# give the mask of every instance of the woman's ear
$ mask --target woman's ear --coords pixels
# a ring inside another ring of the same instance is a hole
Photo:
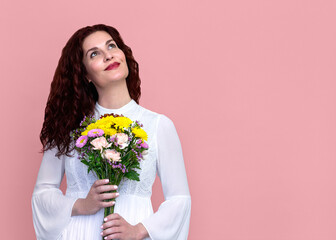
[[[88,77],[87,75],[86,78],[89,84],[91,81],[90,77],[89,79]]]

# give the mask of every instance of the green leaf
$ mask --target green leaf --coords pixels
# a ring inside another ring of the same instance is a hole
[[[88,166],[89,166],[89,162],[88,161],[84,159],[85,160],[81,160],[81,162]]]
[[[137,161],[133,161],[129,166],[130,169],[135,168],[140,169],[140,163],[136,160]]]
[[[127,154],[120,159],[123,161],[128,161],[132,155],[133,151],[130,150],[130,151],[126,153]]]
[[[139,174],[135,171],[132,170],[130,171],[126,173],[125,172],[125,177],[131,180],[140,181],[139,176]]]

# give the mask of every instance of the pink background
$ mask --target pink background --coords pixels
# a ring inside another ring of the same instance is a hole
[[[30,201],[42,157],[38,152],[41,147],[39,137],[51,81],[62,49],[69,37],[78,29],[84,26],[103,23],[115,26],[132,49],[139,64],[142,83],[142,94],[140,105],[168,116],[174,121],[181,140],[192,199],[192,208],[189,239],[268,240],[336,240],[336,93],[336,50],[336,1],[298,0],[272,1],[268,0],[206,1],[78,1],[2,1],[0,6],[1,46],[0,68],[1,72],[1,172],[0,176],[1,188],[1,239],[35,239]],[[163,197],[160,185],[157,181],[154,188],[153,203],[156,210]]]

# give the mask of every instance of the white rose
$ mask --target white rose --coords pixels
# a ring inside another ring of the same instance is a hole
[[[107,159],[114,162],[121,162],[120,153],[114,149],[108,149],[103,152],[102,156]]]
[[[111,143],[108,143],[106,139],[104,138],[106,137],[100,137],[96,138],[89,143],[95,147],[92,149],[96,150],[100,150],[102,153],[103,148],[107,148],[111,146]]]
[[[118,133],[116,134],[117,136],[117,143],[121,149],[123,149],[129,145],[128,139],[128,135],[124,133]]]

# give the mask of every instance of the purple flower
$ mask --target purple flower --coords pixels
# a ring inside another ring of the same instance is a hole
[[[83,123],[86,119],[86,117],[85,115],[83,119],[80,123],[80,125],[81,127]]]
[[[85,135],[84,135],[80,137],[79,137],[76,142],[76,146],[79,148],[81,148],[87,143],[88,139],[89,138]]]
[[[89,137],[99,137],[103,135],[104,133],[104,131],[100,129],[94,129],[90,130],[87,134]]]
[[[140,146],[146,149],[148,149],[148,144],[145,142],[144,142],[140,144]]]

